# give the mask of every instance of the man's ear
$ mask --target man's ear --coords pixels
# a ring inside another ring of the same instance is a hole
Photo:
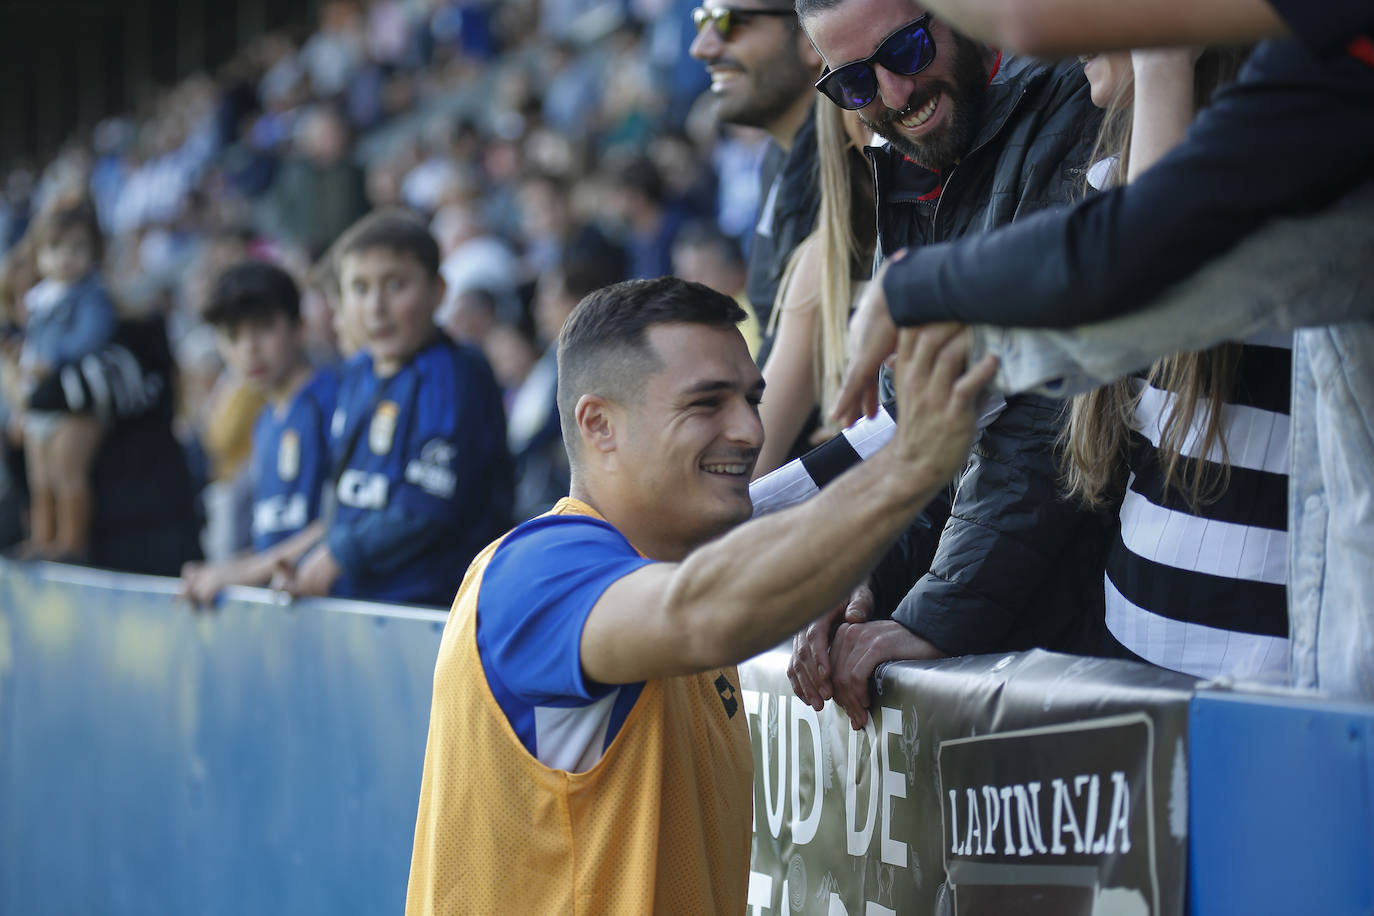
[[[577,402],[574,413],[581,441],[583,459],[587,460],[593,455],[608,456],[616,451],[616,412],[612,403],[603,397],[593,394],[583,394]]]

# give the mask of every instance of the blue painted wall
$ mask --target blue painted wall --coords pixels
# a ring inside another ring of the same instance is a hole
[[[1374,708],[1287,696],[1261,696],[1202,691],[1191,702],[1189,726],[1191,821],[1190,868],[1193,911],[1200,916],[1344,916],[1366,916],[1374,912]]]
[[[433,666],[444,618],[442,613],[339,602],[277,607],[261,590],[239,590],[215,612],[197,616],[172,601],[173,582],[58,567],[3,567],[0,573],[0,913],[145,914],[396,913],[403,907],[429,707]]]

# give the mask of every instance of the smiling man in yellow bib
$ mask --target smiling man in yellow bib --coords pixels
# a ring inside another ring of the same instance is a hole
[[[965,372],[964,337],[947,325],[903,334],[896,372],[903,411],[892,443],[802,506],[752,521],[748,484],[763,436],[757,410],[764,383],[735,324],[745,316],[733,300],[697,284],[665,278],[619,284],[594,292],[575,308],[560,337],[558,403],[572,471],[571,495],[547,514],[519,526],[476,557],[459,590],[439,650],[406,913],[742,914],[745,910],[752,820],[752,757],[734,664],[770,647],[844,598],[907,523],[965,461],[975,425],[971,405],[995,366],[988,360]]]

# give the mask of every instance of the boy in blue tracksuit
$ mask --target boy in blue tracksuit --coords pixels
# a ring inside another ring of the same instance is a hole
[[[220,350],[230,369],[263,394],[268,402],[255,422],[250,467],[253,494],[251,555],[215,564],[190,563],[184,568],[182,593],[194,606],[209,604],[224,585],[267,585],[279,563],[293,563],[322,536],[323,495],[331,485],[328,431],[339,382],[334,369],[313,370],[305,354],[299,292],[292,278],[280,268],[264,261],[250,260],[228,267],[217,279],[202,317],[215,328]]]
[[[513,484],[500,391],[480,351],[446,338],[432,320],[444,292],[438,247],[425,227],[407,214],[382,210],[361,219],[335,245],[343,308],[363,334],[365,347],[344,366],[330,430],[335,507],[321,542],[305,556],[283,585],[292,595],[324,595],[413,603],[448,605],[472,556],[508,526]]]

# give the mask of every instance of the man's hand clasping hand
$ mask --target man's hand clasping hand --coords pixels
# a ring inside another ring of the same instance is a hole
[[[965,462],[974,436],[978,395],[996,372],[996,358],[988,354],[974,367],[966,368],[969,339],[964,326],[942,323],[897,333],[895,375],[899,414],[896,434],[889,448],[896,449],[901,460],[942,480],[954,475]],[[878,664],[889,660],[940,658],[945,653],[893,620],[873,620],[873,594],[866,584],[856,589],[848,603],[829,612],[794,637],[794,653],[787,672],[797,696],[818,710],[832,697],[846,711],[855,730],[868,722],[869,680]]]

